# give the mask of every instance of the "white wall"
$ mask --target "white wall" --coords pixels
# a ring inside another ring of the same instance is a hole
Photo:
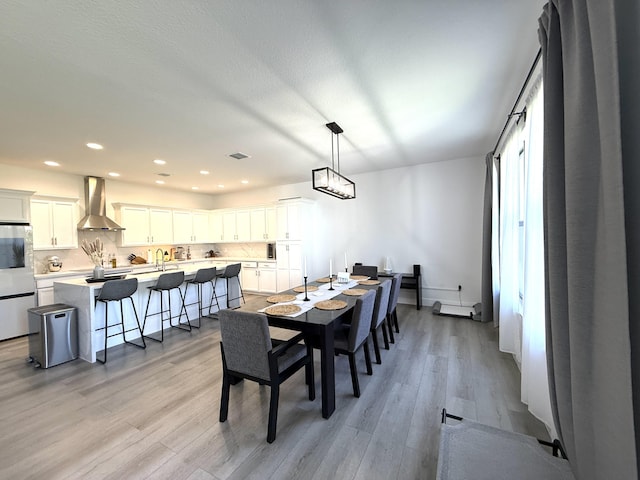
[[[421,264],[423,272],[423,297],[426,306],[438,300],[450,303],[459,301],[457,286],[462,285],[461,299],[465,306],[480,301],[482,207],[484,183],[484,157],[473,157],[350,176],[356,182],[357,196],[356,200],[339,200],[312,190],[310,182],[215,196],[140,186],[107,179],[108,215],[114,215],[110,203],[117,202],[149,204],[163,206],[206,209],[247,206],[292,197],[302,197],[316,200],[313,250],[308,252],[309,278],[328,275],[328,258],[333,258],[335,268],[344,268],[344,255],[346,251],[350,265],[357,261],[382,267],[386,256],[390,256],[393,270],[411,272],[413,263]],[[83,176],[44,172],[3,165],[0,188],[35,190],[39,194],[80,198],[81,216],[84,211]],[[401,301],[413,302],[409,292],[403,289]]]

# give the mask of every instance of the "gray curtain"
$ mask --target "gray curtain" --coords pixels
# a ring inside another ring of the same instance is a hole
[[[488,322],[493,320],[495,325],[493,302],[492,256],[492,206],[493,184],[493,170],[492,166],[493,158],[493,151],[485,156],[486,168],[483,213],[483,233],[482,238],[483,242],[482,253],[482,275],[481,296],[482,308],[481,317],[483,322]]]
[[[637,32],[638,23],[637,8],[630,7],[637,15],[630,18],[616,18],[624,4],[638,3],[627,0],[553,0],[546,5],[538,24],[543,56],[544,102],[544,187],[547,348],[551,399],[556,429],[566,449],[577,479],[637,479],[636,411],[638,367],[632,368],[632,353],[638,349],[637,314],[638,306],[630,306],[639,296],[637,273],[636,247],[639,237],[632,237],[627,229],[638,217],[638,154],[627,149],[628,134],[639,135],[638,130],[627,132],[629,119],[621,114],[621,99],[638,106],[638,83],[631,84],[620,67],[622,61],[638,64],[637,45],[624,45],[627,27]],[[628,47],[628,55],[623,58],[622,50]]]

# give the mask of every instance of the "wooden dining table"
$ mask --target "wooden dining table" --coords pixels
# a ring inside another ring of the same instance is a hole
[[[353,308],[358,297],[340,294],[332,298],[336,300],[344,300],[348,305],[340,310],[324,310],[313,308],[295,317],[267,315],[269,325],[301,332],[305,334],[306,341],[310,341],[314,347],[319,349],[321,354],[321,380],[322,402],[322,418],[329,418],[335,410],[334,330],[344,322],[350,321]],[[254,297],[240,307],[240,311],[257,313],[272,304],[266,301],[268,297]],[[351,288],[361,288],[365,289],[376,288],[379,286],[359,285]],[[281,294],[299,295],[299,291],[287,290]],[[323,284],[312,281],[309,285],[318,286]]]

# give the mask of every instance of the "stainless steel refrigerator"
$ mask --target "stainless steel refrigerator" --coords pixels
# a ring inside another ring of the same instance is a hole
[[[35,283],[33,263],[33,234],[31,225],[20,223],[0,223],[0,340],[21,336],[29,333],[28,320],[28,309],[35,306]]]

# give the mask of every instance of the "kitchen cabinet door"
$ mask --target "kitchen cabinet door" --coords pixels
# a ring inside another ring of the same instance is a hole
[[[149,226],[149,209],[145,207],[121,206],[119,213],[119,220],[122,226],[126,229],[121,232],[121,246],[132,246],[149,245],[151,242]]]
[[[192,243],[210,243],[213,238],[210,234],[209,219],[209,214],[206,212],[192,212]]]
[[[224,240],[223,229],[223,216],[222,212],[218,211],[212,211],[209,216],[209,237],[211,240],[211,242],[218,242]]]
[[[250,210],[238,210],[236,213],[236,240],[239,241],[246,242],[251,241],[251,217]]]
[[[255,208],[250,211],[250,237],[252,241],[265,241],[266,229],[265,208]]]
[[[263,293],[273,293],[277,292],[277,270],[275,264],[259,264],[259,291]]]
[[[191,244],[193,235],[192,230],[193,230],[192,225],[193,221],[191,212],[185,211],[173,211],[173,244]]]
[[[33,232],[34,238],[34,249],[70,249],[78,247],[77,236],[77,203],[64,201],[34,199],[31,203]]]
[[[171,210],[152,208],[149,211],[149,221],[150,243],[153,244],[168,245],[173,243],[173,233],[172,214]]]
[[[222,240],[225,242],[231,242],[236,241],[236,211],[226,211],[222,213],[223,229],[223,233]]]
[[[277,290],[282,291],[297,286],[301,284],[303,275],[302,268],[303,259],[302,258],[302,244],[299,242],[278,242],[276,246],[277,256]]]

